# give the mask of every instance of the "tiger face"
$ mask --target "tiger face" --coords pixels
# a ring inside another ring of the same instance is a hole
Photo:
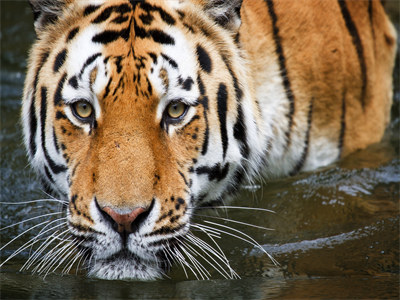
[[[90,259],[88,263],[89,274],[102,278],[131,278],[150,279],[160,277],[169,266],[173,256],[180,256],[179,245],[191,229],[191,219],[196,207],[211,205],[235,193],[244,176],[253,172],[247,161],[254,161],[259,154],[248,147],[251,132],[255,151],[258,146],[256,125],[249,120],[257,120],[257,108],[249,99],[248,84],[238,49],[233,47],[238,18],[234,1],[228,5],[211,1],[117,1],[71,1],[44,10],[42,1],[33,1],[38,39],[32,50],[25,90],[23,114],[25,140],[32,164],[49,188],[68,200],[68,226],[72,236]],[[216,20],[228,17],[230,22],[222,20],[219,25]]]

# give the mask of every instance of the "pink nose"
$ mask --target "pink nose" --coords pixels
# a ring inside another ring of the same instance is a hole
[[[142,213],[146,211],[145,209],[140,207],[133,210],[130,213],[126,214],[120,214],[114,211],[112,208],[108,207],[104,207],[102,210],[106,213],[115,221],[118,226],[118,227],[117,231],[120,233],[124,232],[131,233],[132,231],[132,224],[138,216]]]

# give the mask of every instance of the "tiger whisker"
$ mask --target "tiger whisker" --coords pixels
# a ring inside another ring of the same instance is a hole
[[[7,243],[0,248],[0,252],[2,250],[10,244],[16,240],[23,235],[39,226],[40,226],[51,221],[48,220],[46,221],[45,221],[30,228],[24,231],[15,237]]]
[[[75,244],[76,239],[72,242],[67,242],[70,244],[65,246],[64,245],[65,250],[58,254],[59,260],[59,262],[57,266],[53,267],[57,262],[57,258],[47,269],[47,271],[44,277],[45,278],[51,270],[51,272],[53,272],[58,269],[67,258],[76,253],[74,250],[76,250],[78,246],[78,245]],[[82,242],[83,241],[79,242],[82,243]]]
[[[71,262],[68,268],[67,267],[68,265],[62,270],[63,274],[65,269],[65,274],[71,273],[70,272],[76,261],[79,257],[79,261],[77,262],[76,269],[76,274],[77,276],[80,265],[82,261],[86,255],[88,251],[88,249],[81,249],[76,255],[75,259]]]
[[[81,258],[78,262],[76,268],[76,276],[78,273],[78,271],[79,269],[81,265],[83,269],[85,263],[87,259],[87,255],[89,251],[89,249],[84,249],[82,253],[82,257]],[[72,264],[71,267],[66,271],[69,273],[72,267]]]
[[[208,280],[211,276],[211,275],[207,269],[194,257],[198,255],[195,252],[191,251],[186,242],[180,241],[181,245],[181,249],[184,251],[186,255],[193,264],[197,269],[199,273],[202,278],[202,280],[206,279]],[[193,255],[191,254],[192,252],[193,254]]]
[[[176,248],[175,248],[173,253],[175,257],[179,257],[179,261],[184,269],[184,265],[193,273],[197,280],[199,279],[198,275],[197,274],[193,269],[192,267],[186,260],[182,253]],[[186,271],[185,272],[187,279],[188,277],[188,275]]]
[[[32,260],[36,260],[36,257],[40,255],[40,253],[44,250],[40,250],[47,242],[55,233],[53,233],[53,234],[49,236],[43,244],[37,249],[36,250],[34,255],[32,257],[30,252],[28,260],[25,263],[22,267],[21,270],[24,269],[25,265],[26,265]],[[51,224],[66,218],[61,218],[63,219],[58,219],[53,221],[49,223],[43,228],[41,230],[32,240],[34,240],[38,238],[40,236],[48,232],[64,225],[65,224],[58,224],[55,226],[45,231],[43,231],[46,227],[51,225]],[[31,266],[29,265],[28,264],[27,269]]]
[[[66,244],[59,242],[50,252],[52,253],[48,258],[46,261],[37,272],[40,275],[44,273],[44,278],[45,278],[54,265],[58,262],[63,259],[65,253],[68,253],[68,248],[74,245],[68,241]]]
[[[228,272],[208,253],[203,247],[194,240],[192,240],[188,237],[184,238],[189,242],[198,247],[202,250],[204,254],[208,256],[215,264],[215,265],[209,261],[209,260],[196,250],[188,244],[186,242],[186,247],[191,250],[198,255],[204,260],[211,266],[226,279],[232,279],[232,278]],[[229,263],[225,265],[230,269]],[[227,262],[223,260],[222,260],[225,264]],[[219,268],[215,267],[218,266]]]
[[[61,271],[61,274],[68,274],[70,270],[75,263],[79,258],[82,258],[82,254],[84,250],[82,249],[77,252],[74,252],[75,255],[74,256],[64,267]],[[78,250],[78,247],[77,248]]]
[[[20,202],[0,202],[0,206],[1,204],[8,205],[23,205],[35,203],[40,202],[56,202],[60,203],[64,205],[68,205],[68,201],[55,199],[39,199],[35,200]]]
[[[204,247],[211,249],[209,251],[215,252],[215,255],[220,254],[220,259],[225,261],[227,265],[229,262],[223,251],[220,247],[218,243],[214,240],[211,234],[200,227],[198,227],[200,231],[201,231],[207,235],[210,239],[216,246],[218,249],[218,251],[216,250],[210,245],[203,240],[193,235],[192,234],[192,238],[196,239],[200,243],[204,245]],[[197,227],[196,224],[193,224],[194,227]]]
[[[279,265],[279,263],[267,252],[264,249],[259,243],[250,236],[246,234],[241,231],[231,227],[217,223],[205,220],[204,221],[204,222],[210,224],[228,229],[243,235],[244,236],[250,240],[248,240],[239,236],[223,230],[215,228],[211,229],[216,230],[226,234],[237,238],[247,242],[257,247],[258,248],[268,256],[275,265]],[[197,225],[204,226],[210,228],[210,227],[203,224],[199,224]]]
[[[42,240],[40,239],[32,241],[34,239],[31,239],[31,240],[20,247],[16,250],[0,264],[0,268],[1,267],[10,260],[17,255],[26,249],[32,246],[38,242]]]
[[[207,243],[201,239],[197,237],[192,234],[190,234],[186,237],[191,240],[191,242],[195,244],[206,253],[205,250],[212,254],[218,259],[225,264],[230,271],[231,271],[231,276],[234,272],[236,274],[232,268],[231,269],[230,264],[228,260],[223,252],[219,247],[218,244],[216,244],[220,251],[221,252],[219,252]],[[207,252],[207,256],[208,256],[214,261],[218,264],[217,260],[216,262]]]
[[[250,207],[231,206],[230,206],[202,206],[196,209],[198,209],[234,209],[252,210],[257,211],[261,211],[273,213],[275,214],[276,212],[272,210],[262,208]]]
[[[231,278],[240,278],[240,277],[234,270],[230,265],[230,263],[225,254],[218,244],[208,233],[203,230],[202,231],[207,235],[208,235],[212,242],[215,244],[219,251],[218,251],[210,245],[203,240],[198,237],[191,235],[191,237],[206,248],[209,252],[213,254],[219,259],[227,266],[231,273]]]
[[[53,234],[43,243],[40,250],[38,249],[34,257],[30,263],[26,268],[27,269],[31,267],[34,262],[38,259],[40,255],[46,248],[52,244],[54,240],[55,240],[59,237],[68,233],[69,230],[68,229],[64,231],[63,230],[60,234],[58,231]],[[36,267],[31,271],[34,273],[36,273],[36,271],[45,261],[51,253],[52,249],[50,252],[46,253],[47,254],[43,257],[41,259],[38,263]]]
[[[188,278],[188,274],[186,270],[185,265],[187,265],[187,263],[184,259],[183,257],[177,249],[174,249],[179,252],[180,255],[178,255],[172,251],[168,243],[168,249],[165,249],[169,252],[167,252],[170,256],[172,260],[180,264],[181,265],[186,277],[187,278]],[[186,267],[190,268],[189,266]]]
[[[33,220],[37,219],[54,215],[60,214],[62,212],[57,212],[53,213],[50,213],[38,216],[33,217],[16,223],[14,224],[12,224],[2,228],[0,228],[0,231],[2,231],[9,228],[25,223]]]
[[[180,249],[186,254],[187,258],[191,261],[193,265],[199,273],[201,277],[202,280],[207,279],[209,279],[210,274],[207,270],[194,256],[190,254],[188,248],[187,250],[186,245],[183,241],[179,240],[178,241],[180,244]],[[207,274],[208,272],[208,276]]]
[[[0,268],[1,267],[7,262],[20,253],[26,249],[32,246],[41,240],[42,239],[38,239],[38,236],[35,236],[35,237],[31,239],[27,242],[25,243],[16,250],[4,261],[0,264]],[[49,231],[54,229],[55,228],[51,228],[51,229],[47,231]]]
[[[37,269],[36,274],[43,275],[43,278],[45,278],[52,267],[55,264],[62,258],[65,252],[67,252],[67,247],[72,245],[69,243],[65,245],[61,244],[60,242],[57,246],[52,249],[52,255],[48,257],[38,270]]]
[[[47,224],[40,230],[38,234],[36,234],[37,237],[42,235],[42,232],[48,227],[54,223],[58,222],[59,221],[63,221],[67,219],[66,217],[63,217],[59,218],[55,220],[54,220]],[[60,223],[62,224],[58,224],[56,227],[52,227],[52,228],[56,228],[60,226],[63,226],[63,223]],[[44,231],[46,232],[50,231],[48,230]],[[32,250],[31,250],[29,255],[30,255]]]
[[[62,257],[61,253],[62,253],[66,246],[68,246],[72,244],[68,242],[65,246],[62,241],[60,241],[47,253],[46,254],[38,265],[33,272],[37,273],[41,275],[47,268],[52,266],[52,261],[60,259],[61,256]]]
[[[21,267],[20,271],[29,269],[36,261],[39,257],[42,252],[50,245],[56,234],[60,234],[58,230],[54,232],[49,236],[45,239],[45,240],[35,252],[33,256],[30,256],[23,266]]]
[[[265,227],[252,224],[244,222],[231,219],[221,217],[204,215],[198,214],[192,214],[192,215],[201,217],[210,218],[214,219],[221,220],[234,223],[251,227],[261,229],[270,231],[274,231],[275,229]]]

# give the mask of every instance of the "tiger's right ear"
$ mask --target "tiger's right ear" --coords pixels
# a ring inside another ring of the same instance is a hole
[[[63,10],[66,5],[66,0],[29,0],[33,12],[34,18],[34,25],[36,33],[37,34],[44,30],[46,26],[55,22],[62,13]]]

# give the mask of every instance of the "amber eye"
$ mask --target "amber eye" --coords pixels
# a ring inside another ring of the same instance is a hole
[[[187,107],[184,103],[180,102],[172,102],[174,103],[170,103],[167,108],[168,117],[172,118],[173,119],[177,119],[183,116],[185,113],[187,109]]]
[[[87,121],[86,122],[90,121],[94,111],[93,106],[88,102],[84,100],[80,100],[72,104],[72,109],[75,116],[83,121]]]

